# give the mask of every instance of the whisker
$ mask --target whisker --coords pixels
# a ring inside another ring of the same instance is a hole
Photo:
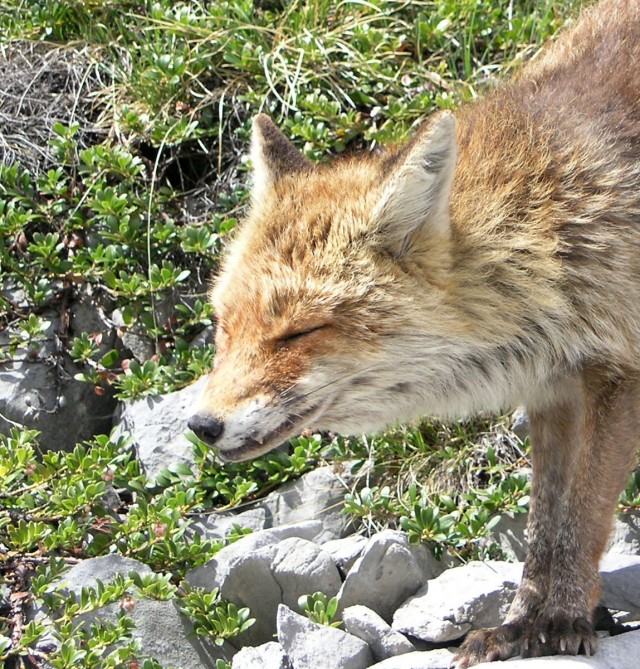
[[[302,394],[296,395],[290,398],[284,398],[284,406],[294,401],[298,401],[306,398],[334,384],[359,375],[362,373],[371,371],[381,367],[378,363],[370,366],[360,368],[332,379],[325,383],[315,387]],[[294,385],[281,393],[281,397],[282,397],[293,389]]]

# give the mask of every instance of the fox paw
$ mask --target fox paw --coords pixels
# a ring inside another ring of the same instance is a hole
[[[465,669],[479,663],[500,660],[506,660],[513,656],[518,654],[522,642],[523,630],[520,625],[506,624],[498,627],[471,631],[452,660],[451,669]]]
[[[546,613],[542,612],[522,643],[522,657],[534,657],[559,654],[568,655],[576,655],[580,653],[590,656],[594,654],[597,648],[598,641],[592,623],[584,616],[573,616],[562,612]]]

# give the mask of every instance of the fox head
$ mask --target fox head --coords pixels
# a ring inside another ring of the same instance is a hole
[[[232,242],[211,296],[217,319],[216,358],[200,408],[188,424],[202,440],[216,445],[223,460],[236,461],[258,456],[307,428],[331,430],[345,434],[373,431],[398,420],[413,418],[431,408],[427,398],[442,392],[442,355],[455,345],[455,334],[465,326],[452,301],[449,199],[456,160],[456,124],[451,113],[439,113],[421,128],[407,145],[384,154],[341,159],[320,167],[309,162],[264,114],[254,118],[252,139],[253,185],[251,208]]]

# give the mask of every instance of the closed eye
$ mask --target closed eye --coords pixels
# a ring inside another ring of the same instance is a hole
[[[327,327],[326,325],[320,325],[298,331],[293,331],[285,334],[278,338],[277,345],[280,346],[287,345],[295,342],[311,334]]]

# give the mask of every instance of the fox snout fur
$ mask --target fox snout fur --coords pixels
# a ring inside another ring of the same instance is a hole
[[[251,210],[233,240],[211,296],[217,317],[217,356],[201,406],[189,425],[203,440],[216,445],[223,461],[257,457],[308,427],[349,434],[378,430],[391,423],[427,415],[456,417],[524,404],[531,422],[533,472],[528,551],[523,580],[503,626],[471,633],[455,658],[458,669],[480,662],[522,655],[594,653],[597,643],[592,616],[599,597],[598,562],[607,540],[615,505],[633,463],[640,424],[640,1],[603,0],[518,73],[514,80],[495,87],[484,99],[453,112],[439,112],[426,121],[405,145],[316,165],[309,162],[263,114],[254,118],[251,154],[254,170]]]

